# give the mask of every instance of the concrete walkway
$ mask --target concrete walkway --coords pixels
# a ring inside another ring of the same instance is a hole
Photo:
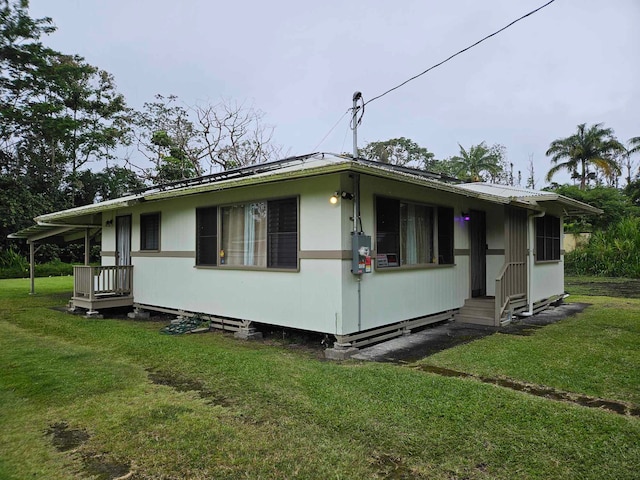
[[[407,363],[415,361],[451,347],[476,340],[498,332],[505,334],[520,335],[530,335],[536,330],[544,326],[561,320],[584,310],[589,305],[584,303],[570,303],[551,308],[530,317],[524,317],[509,325],[501,328],[465,323],[451,322],[434,326],[404,337],[400,337],[362,349],[351,358],[368,361]]]

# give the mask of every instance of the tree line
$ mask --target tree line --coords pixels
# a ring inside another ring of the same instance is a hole
[[[114,77],[77,55],[60,52],[45,45],[43,38],[56,30],[51,18],[30,18],[27,0],[0,0],[0,208],[0,252],[8,247],[7,234],[31,225],[33,217],[40,214],[118,197],[142,187],[203,175],[221,170],[265,162],[283,156],[283,148],[273,141],[274,127],[265,123],[265,114],[251,105],[228,100],[187,105],[174,95],[157,95],[138,110],[131,108],[117,89]],[[580,124],[573,134],[552,141],[546,153],[552,164],[545,178],[549,183],[560,170],[568,170],[575,186],[551,184],[553,188],[573,197],[606,208],[614,216],[640,203],[640,182],[636,155],[640,150],[640,136],[623,143],[615,137],[613,130],[600,124]],[[357,153],[361,157],[386,163],[423,169],[464,181],[483,181],[537,188],[532,159],[525,177],[508,161],[506,148],[499,143],[464,146],[460,144],[458,154],[442,159],[407,137],[366,143]],[[584,220],[574,228],[604,227],[599,220]],[[622,181],[627,185],[623,192],[616,189]]]
[[[281,156],[281,148],[272,141],[273,127],[264,124],[264,113],[250,105],[224,100],[215,103],[207,102],[190,106],[183,103],[175,96],[157,95],[139,110],[129,107],[123,95],[119,93],[113,75],[88,63],[81,56],[60,52],[45,45],[42,38],[56,30],[51,17],[36,19],[29,16],[27,0],[0,0],[0,191],[0,247],[7,247],[7,234],[30,225],[34,216],[48,212],[114,198],[143,186],[198,176],[217,170],[268,161]],[[131,155],[132,150],[146,162],[139,166]]]

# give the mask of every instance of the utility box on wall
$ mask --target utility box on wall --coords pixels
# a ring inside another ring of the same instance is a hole
[[[352,235],[352,273],[356,275],[360,275],[364,273],[371,273],[372,268],[371,249],[371,236],[366,235],[354,232]]]

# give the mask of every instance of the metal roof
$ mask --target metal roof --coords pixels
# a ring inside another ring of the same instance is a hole
[[[101,225],[59,224],[47,224],[40,223],[8,235],[9,239],[25,239],[31,242],[57,236],[63,237],[67,242],[77,238],[79,234],[83,234],[88,229],[94,234],[101,229]]]
[[[601,214],[602,210],[587,204],[553,192],[540,191],[513,186],[492,184],[481,182],[473,183],[458,185],[458,187],[469,191],[496,196],[530,205],[532,208],[552,205],[556,206],[562,210],[564,214],[570,216],[584,214]]]
[[[557,194],[501,185],[483,183],[455,184],[456,179],[435,173],[362,159],[354,159],[349,156],[324,153],[315,153],[231,170],[201,177],[144,188],[124,197],[43,215],[36,217],[36,225],[10,235],[9,238],[25,238],[31,241],[57,235],[68,235],[79,229],[99,227],[87,219],[92,215],[128,206],[145,201],[155,201],[207,192],[225,190],[245,186],[271,183],[342,172],[354,172],[413,184],[453,194],[500,204],[509,204],[523,208],[540,210],[543,202],[552,202],[545,205],[560,206],[567,215],[590,213],[602,213],[599,209]]]

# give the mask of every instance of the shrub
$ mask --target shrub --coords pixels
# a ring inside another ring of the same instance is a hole
[[[588,243],[580,246],[565,256],[565,269],[568,274],[577,275],[589,275],[613,277],[619,277],[640,278],[640,217],[628,217],[612,225],[606,230],[593,233]]]
[[[14,249],[11,248],[7,250],[0,251],[0,268],[5,269],[20,270],[24,270],[29,268],[29,263],[26,258]]]
[[[54,261],[35,265],[35,276],[39,277],[60,276],[73,275],[73,265],[56,260],[58,261]],[[24,265],[17,262],[15,264],[7,266],[0,266],[0,279],[13,278],[29,278],[29,264],[23,257]]]

